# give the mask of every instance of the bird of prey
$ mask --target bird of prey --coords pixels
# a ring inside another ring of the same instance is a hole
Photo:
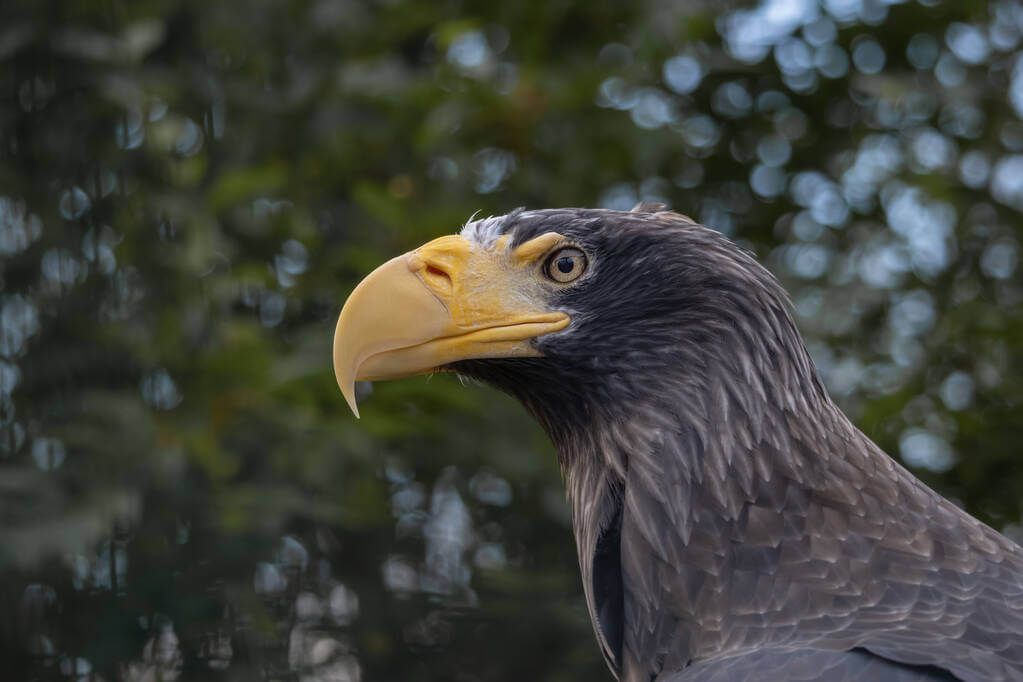
[[[727,238],[659,205],[642,204],[631,212],[590,209],[523,210],[467,223],[458,235],[443,237],[385,263],[358,285],[344,306],[336,328],[333,355],[337,382],[353,411],[355,380],[382,380],[446,370],[480,380],[514,396],[536,417],[556,447],[567,489],[586,601],[600,648],[613,674],[624,682],[771,680],[964,680],[1023,680],[1023,549],[933,492],[859,431],[830,400],[792,319],[785,293],[769,272]]]

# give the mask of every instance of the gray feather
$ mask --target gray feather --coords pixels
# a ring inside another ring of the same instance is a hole
[[[932,492],[855,428],[827,396],[788,310],[785,294],[768,272],[727,239],[661,207],[639,205],[632,213],[576,209],[515,212],[500,226],[515,245],[550,230],[568,236],[588,252],[594,272],[583,284],[558,291],[551,304],[578,312],[567,330],[536,340],[542,359],[470,361],[454,367],[516,395],[543,425],[555,443],[565,475],[586,598],[600,645],[613,671],[625,682],[770,679],[885,680],[959,679],[973,682],[1023,679],[1023,549]],[[613,526],[621,560],[609,565],[604,540]]]

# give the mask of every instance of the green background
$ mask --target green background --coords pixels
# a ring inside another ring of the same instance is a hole
[[[698,2],[539,2],[10,0],[0,10],[0,666],[12,680],[608,680],[584,609],[562,484],[551,446],[517,403],[446,375],[362,387],[362,420],[348,414],[329,366],[335,317],[353,285],[383,260],[459,228],[472,214],[499,215],[516,207],[599,206],[629,209],[638,199],[661,200],[751,248],[790,290],[799,326],[834,397],[864,431],[931,485],[998,529],[1019,538],[1023,472],[1023,285],[1019,274],[1023,173],[1023,7],[1017,2],[769,1],[759,6]]]

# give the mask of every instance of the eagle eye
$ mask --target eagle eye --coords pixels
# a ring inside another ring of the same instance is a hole
[[[544,273],[552,280],[559,283],[568,283],[580,277],[587,267],[587,257],[579,248],[567,247],[558,250],[547,259],[544,266]]]

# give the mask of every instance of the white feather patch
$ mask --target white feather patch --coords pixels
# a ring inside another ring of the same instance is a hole
[[[502,230],[506,216],[489,217],[474,221],[475,213],[466,223],[460,232],[460,235],[477,245],[487,249],[491,248],[496,241],[502,234]]]

